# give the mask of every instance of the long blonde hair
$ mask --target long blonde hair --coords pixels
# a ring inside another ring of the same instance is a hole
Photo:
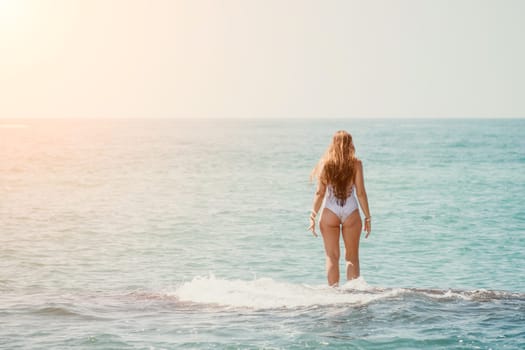
[[[310,180],[316,180],[326,185],[331,185],[334,193],[340,204],[344,206],[347,196],[347,191],[349,186],[354,183],[356,171],[355,167],[356,161],[355,150],[352,137],[349,133],[343,130],[339,130],[334,135],[331,143],[311,173]]]

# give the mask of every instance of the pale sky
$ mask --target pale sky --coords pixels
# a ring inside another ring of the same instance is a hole
[[[525,117],[525,1],[515,0],[369,0],[355,1],[259,0],[0,0],[0,118],[35,117],[271,117],[382,117]]]

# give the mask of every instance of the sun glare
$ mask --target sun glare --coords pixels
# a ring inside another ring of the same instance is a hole
[[[22,0],[0,0],[0,30],[14,30],[17,26],[27,10],[27,2]]]

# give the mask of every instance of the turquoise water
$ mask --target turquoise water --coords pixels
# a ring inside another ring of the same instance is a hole
[[[524,349],[525,339],[525,120],[141,120],[0,120],[0,348],[106,349],[241,348],[291,349],[296,348],[365,349]],[[353,136],[358,156],[362,159],[374,228],[369,239],[361,241],[361,278],[335,289],[326,287],[322,241],[306,231],[314,188],[308,181],[309,173],[337,129],[347,129]]]

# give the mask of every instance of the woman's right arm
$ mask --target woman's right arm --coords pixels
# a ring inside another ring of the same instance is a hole
[[[322,204],[323,200],[326,190],[326,184],[323,184],[319,179],[316,191],[314,195],[314,196],[310,218],[310,225],[308,228],[308,230],[312,231],[313,235],[317,238],[317,234],[315,228],[315,219],[317,215]]]
[[[360,206],[364,213],[365,217],[364,229],[367,233],[365,237],[366,238],[368,237],[371,231],[371,216],[369,208],[367,195],[364,183],[363,166],[361,161],[357,159],[356,180],[355,178],[356,192]]]

